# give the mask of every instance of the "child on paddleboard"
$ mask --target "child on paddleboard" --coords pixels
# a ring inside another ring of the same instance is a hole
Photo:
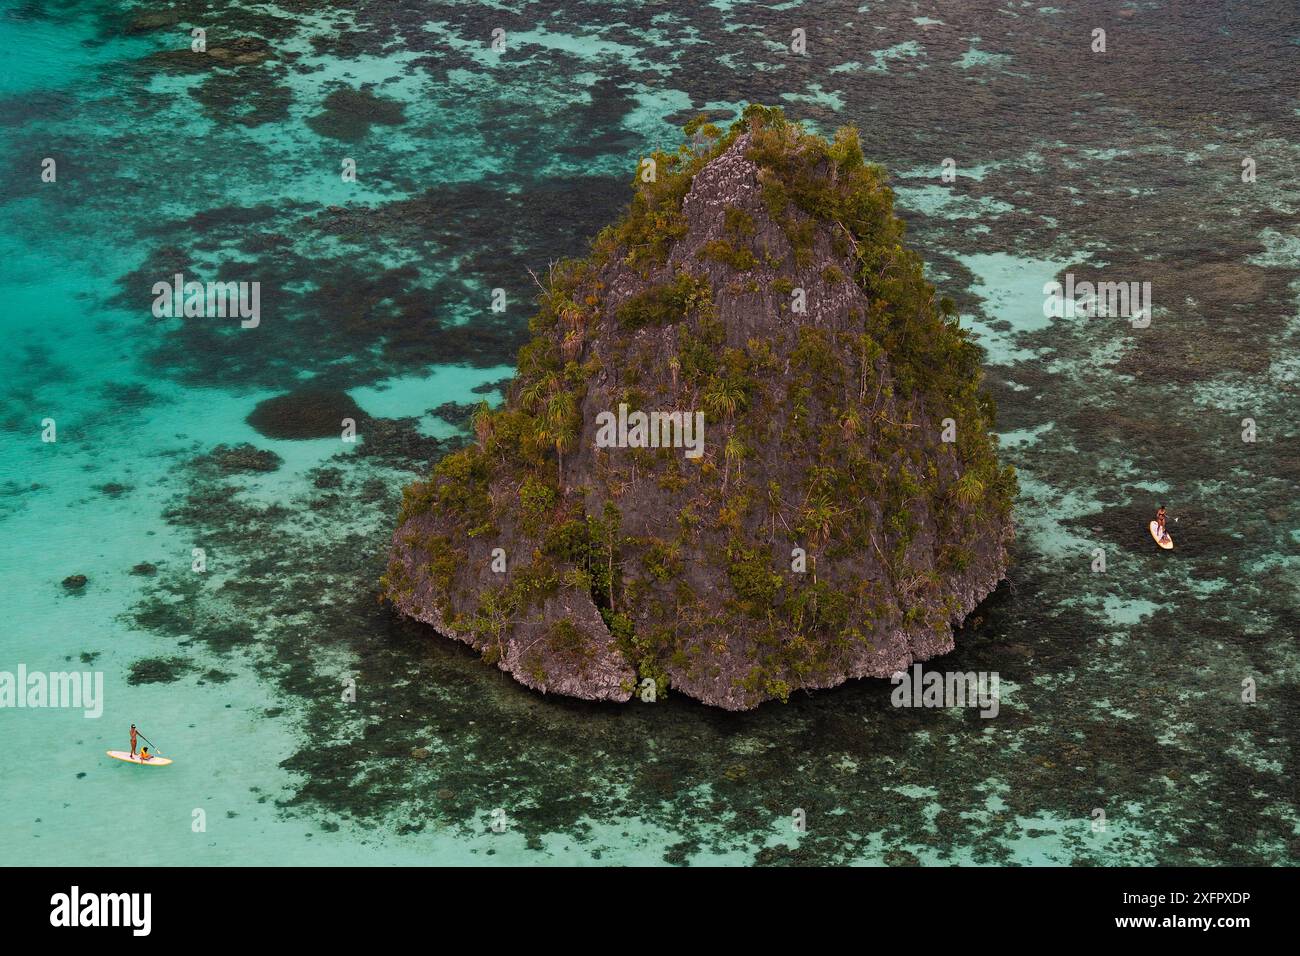
[[[150,755],[147,747],[143,747],[139,755],[140,762],[146,762],[151,759],[151,755]]]

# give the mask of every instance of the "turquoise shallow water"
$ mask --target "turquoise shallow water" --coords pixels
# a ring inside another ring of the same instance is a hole
[[[1121,18],[1108,5],[948,4],[608,4],[564,11],[426,3],[136,4],[0,4],[0,327],[0,585],[0,670],[96,670],[106,682],[103,717],[53,708],[0,710],[12,747],[0,759],[0,859],[7,863],[1214,863],[1287,864],[1296,862],[1300,572],[1296,352],[1300,315],[1298,113],[1276,77],[1297,75],[1300,28],[1291,5],[1148,4]],[[1020,533],[1010,582],[971,617],[945,667],[1002,674],[1001,715],[891,709],[887,682],[868,681],[731,716],[678,700],[621,710],[535,696],[425,629],[395,621],[373,596],[400,489],[459,436],[462,411],[509,375],[534,291],[527,271],[573,253],[622,207],[635,159],[699,110],[729,114],[749,100],[780,104],[821,132],[857,123],[867,152],[897,175],[899,205],[935,279],[985,346],[1006,456],[1021,471]],[[358,442],[268,440],[244,421],[257,402],[307,382],[347,393],[376,421]],[[1152,281],[1157,305],[1151,329],[1042,313],[1042,285],[1068,270]],[[175,273],[262,282],[263,325],[153,319],[149,288]],[[177,764],[149,771],[108,761],[134,720]],[[274,471],[223,472],[212,450],[246,442],[281,456]],[[189,26],[203,21],[213,48],[243,38],[244,64],[187,60]],[[1170,505],[1178,551],[1155,554],[1142,524],[1159,499]],[[1114,56],[1101,67],[1084,52],[1093,24],[1107,23]],[[809,29],[809,57],[783,52],[792,26]],[[505,55],[485,48],[495,27],[508,31]],[[1244,155],[1258,161],[1258,181],[1240,182]],[[506,289],[506,313],[488,310],[492,288]],[[40,182],[43,158],[57,160],[58,181]],[[339,178],[342,158],[357,160],[357,183]],[[1244,417],[1258,422],[1259,441],[1240,441]],[[1256,704],[1239,702],[1244,679],[1259,686]],[[40,441],[43,419],[56,420],[58,442]],[[207,571],[190,571],[192,548],[206,550]],[[959,167],[953,184],[938,177],[945,156]],[[806,834],[789,826],[796,807],[808,813]],[[60,583],[74,573],[89,579],[77,594]]]

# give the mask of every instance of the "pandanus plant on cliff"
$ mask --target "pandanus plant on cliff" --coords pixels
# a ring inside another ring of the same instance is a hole
[[[728,437],[724,447],[724,474],[723,491],[725,492],[727,486],[730,467],[733,462],[736,464],[738,481],[740,477],[741,463],[747,453],[747,449],[739,437],[734,434]]]
[[[580,326],[566,331],[561,343],[561,353],[566,360],[572,360],[577,357],[585,340],[585,331]]]
[[[561,353],[566,360],[572,360],[578,355],[585,341],[586,330],[585,326],[586,322],[584,312],[574,303],[567,300],[559,312],[565,330],[561,342]]]
[[[471,417],[471,422],[480,450],[486,451],[495,431],[492,410],[485,399],[477,405]]]
[[[520,403],[533,418],[531,440],[541,448],[553,448],[557,454],[558,464],[558,477],[562,487],[564,455],[576,445],[578,425],[576,401],[572,392],[565,389],[561,377],[554,372],[547,372],[529,385],[520,393]]]
[[[552,370],[540,375],[525,387],[520,394],[519,401],[524,410],[533,415],[538,414],[539,410],[545,405],[549,397],[561,388],[561,383],[558,375]]]
[[[857,434],[861,427],[861,417],[856,408],[851,408],[840,418],[840,425],[842,433],[847,440],[851,440]]]
[[[789,529],[784,517],[781,513],[784,506],[780,484],[773,480],[768,480],[766,492],[766,499],[769,512],[770,532],[769,541],[775,542],[775,522],[779,516],[784,526]]]
[[[985,483],[970,471],[961,476],[955,484],[953,490],[954,496],[959,503],[968,507],[977,503],[984,497],[985,489]]]
[[[832,534],[839,512],[826,496],[817,496],[806,503],[802,512],[799,530],[810,536],[810,542],[816,550],[823,549]],[[816,583],[816,561],[814,553],[812,562],[813,566],[813,582]]]
[[[557,477],[563,488],[563,466],[565,453],[572,450],[576,443],[576,404],[572,393],[562,390],[551,395],[545,407],[545,411],[539,422],[538,438],[555,448],[558,461]]]
[[[745,404],[746,395],[741,385],[726,378],[719,378],[710,385],[703,395],[702,400],[705,410],[711,415],[724,417],[729,421],[738,409]]]
[[[822,546],[828,541],[833,529],[837,511],[829,499],[824,496],[818,496],[808,501],[803,510],[801,517],[801,529],[811,534],[813,545]]]

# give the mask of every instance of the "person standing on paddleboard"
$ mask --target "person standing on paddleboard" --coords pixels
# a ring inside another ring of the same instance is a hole
[[[133,723],[130,728],[130,753],[133,757],[136,753],[137,741],[137,731],[136,727]]]
[[[1162,542],[1168,538],[1166,530],[1166,511],[1165,506],[1159,505],[1156,515],[1156,521],[1158,526],[1159,538]]]

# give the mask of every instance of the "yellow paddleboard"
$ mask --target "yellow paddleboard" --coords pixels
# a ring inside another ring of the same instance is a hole
[[[139,765],[151,765],[164,766],[173,763],[171,759],[163,757],[152,757],[146,761],[142,761],[138,755],[133,756],[128,752],[110,750],[106,751],[107,755],[115,759]]]
[[[1162,549],[1173,549],[1174,545],[1171,538],[1166,530],[1165,538],[1163,540],[1159,537],[1158,522],[1153,519],[1149,525],[1150,533]]]

